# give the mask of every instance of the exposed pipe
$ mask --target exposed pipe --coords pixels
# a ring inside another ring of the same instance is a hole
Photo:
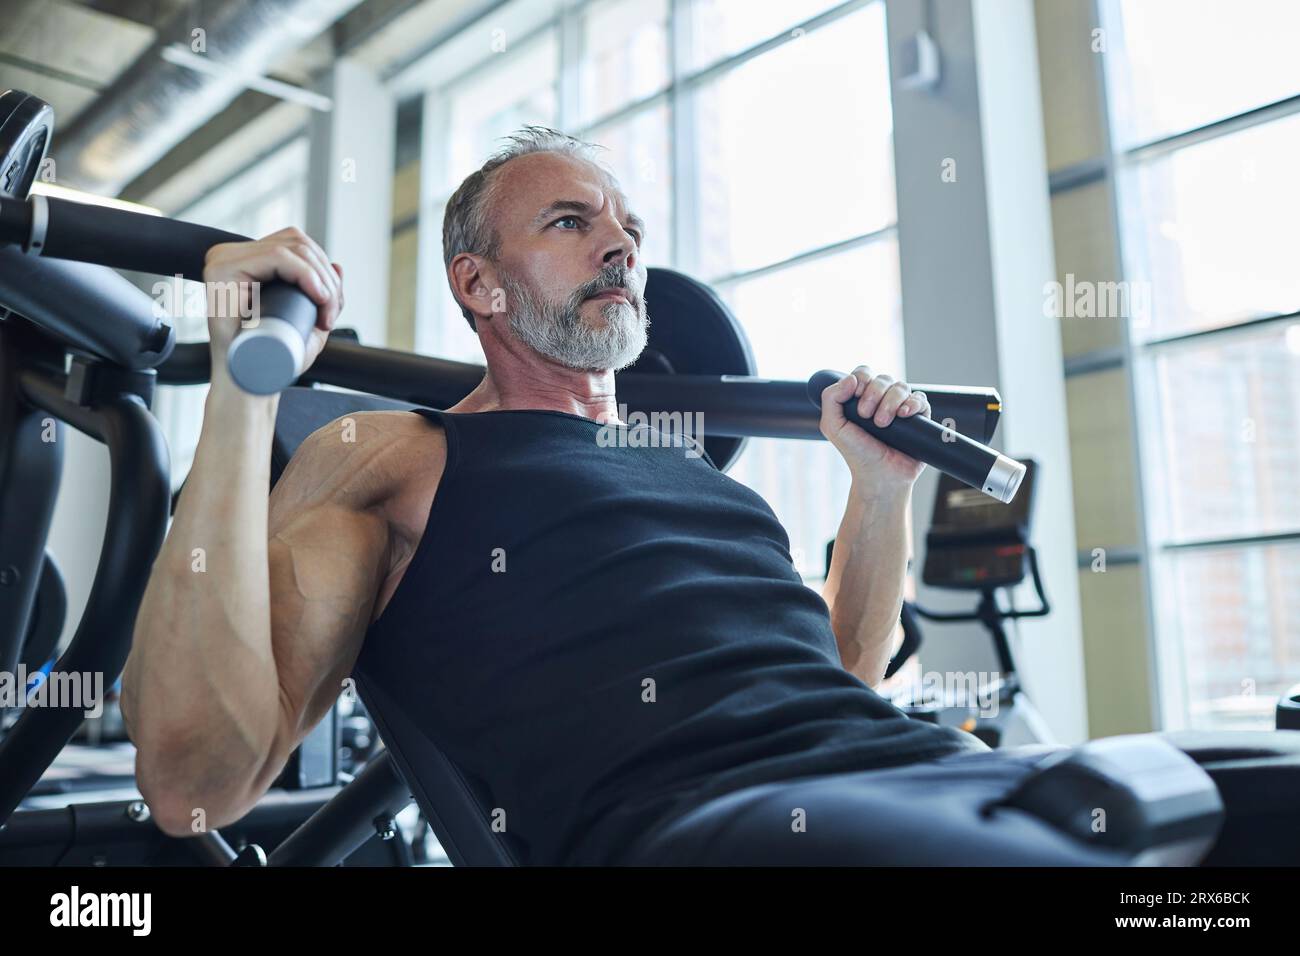
[[[113,197],[196,129],[231,103],[251,80],[272,69],[279,60],[306,44],[355,6],[360,0],[198,0],[169,19],[160,29],[154,43],[62,133],[56,136],[52,151],[57,182]],[[208,57],[225,69],[206,74],[164,58],[163,50],[175,44]]]

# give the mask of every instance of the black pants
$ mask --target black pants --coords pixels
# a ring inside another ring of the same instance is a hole
[[[993,808],[1054,748],[1037,746],[952,756],[894,768],[809,777],[755,786],[718,797],[659,827],[617,861],[623,865],[738,866],[765,865],[872,866],[1104,866],[1128,864],[1127,855],[1088,846],[1027,812],[1005,807]],[[1219,844],[1229,838],[1241,845],[1217,848],[1208,863],[1300,863],[1296,832],[1300,827],[1300,733],[1228,735],[1249,742],[1249,756],[1244,758],[1240,745],[1220,746],[1223,734],[1173,741],[1199,761],[1219,786],[1228,818]]]

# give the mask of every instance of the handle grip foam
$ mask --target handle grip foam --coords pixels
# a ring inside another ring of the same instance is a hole
[[[857,414],[857,399],[851,399],[842,405],[847,418],[885,444],[1005,503],[1013,500],[1025,473],[1024,465],[927,417],[896,418],[883,428]],[[845,374],[823,369],[808,380],[808,398],[820,408],[822,394],[826,388],[843,378]]]

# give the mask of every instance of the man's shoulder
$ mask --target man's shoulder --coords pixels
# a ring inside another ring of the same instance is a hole
[[[316,492],[342,504],[366,508],[382,507],[392,500],[409,496],[411,486],[435,485],[445,463],[446,441],[444,432],[437,420],[409,410],[354,411],[343,415],[320,427],[305,439],[290,466],[309,472],[315,480]]]
[[[362,410],[344,414],[317,429],[313,436],[333,431],[341,435],[348,434],[349,440],[370,441],[382,441],[393,436],[410,437],[442,432],[441,423],[435,418],[422,413],[420,409],[384,409],[380,410]]]

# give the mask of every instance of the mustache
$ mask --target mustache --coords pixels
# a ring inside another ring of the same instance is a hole
[[[633,284],[634,271],[618,263],[603,270],[595,277],[575,290],[572,297],[575,306],[592,297],[608,290],[616,289],[625,293],[631,305],[638,306],[641,298],[641,293]]]

